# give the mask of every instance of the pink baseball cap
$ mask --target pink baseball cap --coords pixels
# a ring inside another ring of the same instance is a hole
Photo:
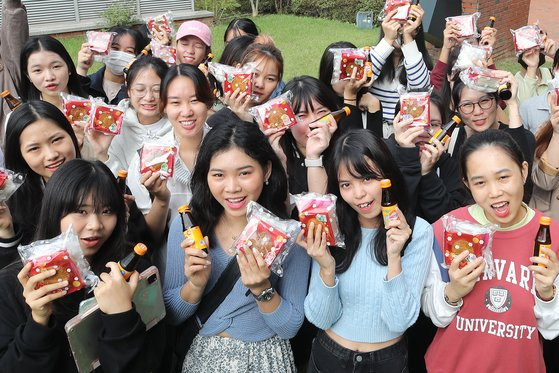
[[[176,35],[176,39],[178,40],[186,36],[192,35],[197,37],[200,39],[209,47],[211,46],[212,36],[210,28],[205,24],[199,21],[194,20],[190,21],[187,21],[181,24]]]

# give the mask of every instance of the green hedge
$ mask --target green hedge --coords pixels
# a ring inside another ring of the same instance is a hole
[[[292,0],[290,10],[292,14],[307,16],[333,19],[348,22],[355,23],[355,16],[358,11],[373,11],[375,21],[385,2],[384,0],[346,0],[342,2],[338,0]]]

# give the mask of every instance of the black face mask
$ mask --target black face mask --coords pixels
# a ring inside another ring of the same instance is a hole
[[[545,54],[544,54],[540,52],[539,54],[539,58],[538,67],[541,67],[545,62]],[[523,54],[521,54],[518,58],[518,63],[525,69],[527,69],[528,66],[527,65],[522,59]]]

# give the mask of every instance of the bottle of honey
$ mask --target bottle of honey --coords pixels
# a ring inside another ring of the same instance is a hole
[[[337,123],[342,119],[350,115],[351,114],[351,110],[349,107],[345,106],[342,109],[335,111],[325,115],[310,123],[311,128],[313,123],[319,123],[324,122],[328,124],[328,126],[332,127],[333,126],[332,121],[332,119]]]
[[[546,248],[551,250],[551,238],[550,229],[551,219],[550,217],[542,216],[540,219],[540,226],[537,234],[535,239],[535,243],[533,257],[547,257],[543,252],[542,254],[542,249]],[[538,265],[544,267],[543,263]]]
[[[124,258],[118,262],[118,265],[122,275],[127,281],[135,270],[139,262],[141,257],[145,255],[148,249],[146,245],[142,243],[137,243],[134,247],[133,251]]]
[[[183,231],[185,238],[191,239],[194,243],[194,247],[203,250],[207,253],[208,251],[208,247],[204,239],[204,237],[200,228],[194,221],[190,207],[187,205],[183,205],[178,208],[179,215],[180,214]]]
[[[17,98],[13,96],[9,90],[4,90],[0,95],[6,102],[11,111],[13,111],[22,104],[22,101]]]
[[[487,26],[483,29],[495,28],[494,27],[496,21],[496,17],[492,16],[490,18],[489,16],[489,21]]]
[[[433,136],[429,141],[429,145],[433,143],[435,139],[439,141],[444,144],[447,140],[451,137],[454,130],[461,122],[461,119],[457,116],[456,115],[452,117],[451,121],[450,121],[441,127]]]
[[[382,191],[381,204],[383,219],[385,225],[394,220],[398,220],[399,218],[396,210],[398,206],[394,198],[391,187],[392,187],[390,179],[384,179],[380,181]]]

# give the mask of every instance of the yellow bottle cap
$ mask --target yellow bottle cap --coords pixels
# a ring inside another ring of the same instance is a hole
[[[455,114],[452,118],[452,120],[459,124],[462,122],[461,118],[456,115]]]
[[[389,179],[384,179],[380,181],[381,187],[382,188],[387,188],[391,187],[391,180]]]
[[[3,97],[3,98],[8,96],[9,94],[10,96],[10,91],[8,90],[4,90],[1,94],[0,92],[0,96]]]
[[[342,108],[345,112],[347,117],[348,116],[351,114],[351,109],[349,107],[345,106]]]
[[[540,219],[540,224],[543,225],[548,225],[548,227],[551,223],[551,218],[546,216],[541,216]]]
[[[494,22],[496,22],[497,18],[496,20],[496,17],[492,16],[488,18],[490,19],[490,20]]]
[[[210,54],[209,52],[207,57],[209,58],[213,58],[212,59],[214,58],[214,54],[210,52]]]
[[[117,174],[118,177],[121,178],[127,178],[128,172],[125,170],[119,170]]]
[[[189,205],[184,204],[186,205],[183,205],[179,206],[177,210],[178,210],[179,213],[184,213],[191,212],[191,210],[189,206]]]
[[[133,249],[135,253],[141,256],[145,255],[148,250],[147,246],[145,244],[141,243],[137,243],[134,247],[134,249]]]

